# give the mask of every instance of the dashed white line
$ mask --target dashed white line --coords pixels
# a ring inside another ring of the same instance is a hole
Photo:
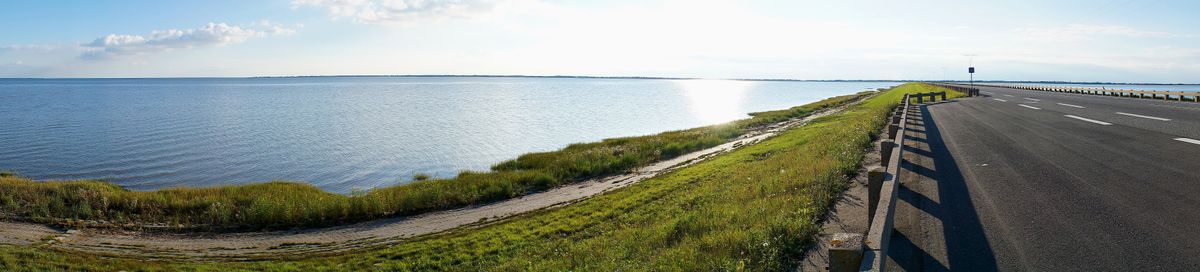
[[[1056,103],[1056,104],[1064,106],[1079,108],[1085,108],[1084,106],[1080,106],[1071,104],[1060,103]]]
[[[1013,95],[1005,94],[1004,95],[1009,97],[1013,97]]]
[[[1042,101],[1039,99],[1029,98],[1025,98],[1023,99],[1034,101]]]
[[[1022,104],[1018,104],[1018,105],[1023,107],[1032,109],[1036,110],[1040,110],[1040,108],[1027,105]]]
[[[995,98],[993,98],[994,100],[1002,102],[1007,102],[1007,100]]]
[[[1072,115],[1064,115],[1064,116],[1075,119],[1093,123],[1101,125],[1112,125],[1111,123],[1095,120],[1081,117]]]
[[[1200,140],[1193,139],[1187,138],[1175,138],[1174,140],[1190,143],[1200,145]]]
[[[1170,121],[1171,119],[1143,115],[1135,114],[1120,112],[1116,112],[1116,114],[1143,118],[1155,120],[1164,121]]]

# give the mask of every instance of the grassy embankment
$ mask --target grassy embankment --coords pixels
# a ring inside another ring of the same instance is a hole
[[[864,150],[882,127],[886,115],[903,94],[939,90],[929,85],[907,84],[870,99],[840,114],[821,118],[806,126],[789,130],[769,140],[654,178],[568,206],[519,216],[513,219],[481,227],[424,237],[395,246],[304,260],[279,260],[222,264],[206,263],[152,263],[67,254],[47,249],[0,246],[0,266],[23,267],[34,269],[173,270],[200,270],[205,271],[258,270],[348,271],[371,270],[439,270],[498,271],[521,270],[557,271],[572,270],[597,271],[632,270],[702,271],[715,270],[793,270],[811,237],[819,231],[819,218],[847,185],[848,178],[859,166]],[[962,96],[952,92],[951,97]]]
[[[336,225],[386,217],[449,209],[507,199],[594,177],[624,172],[655,162],[724,143],[757,127],[811,114],[818,110],[846,103],[863,94],[830,98],[811,104],[783,110],[755,113],[749,118],[724,124],[643,136],[608,139],[599,142],[572,144],[561,150],[528,154],[494,165],[490,172],[464,172],[453,178],[430,180],[425,176],[409,183],[354,193],[349,196],[327,192],[305,183],[279,181],[257,184],[203,188],[176,188],[145,192],[127,190],[115,184],[95,180],[39,182],[11,174],[0,174],[0,215],[46,223],[94,227],[127,227],[156,226],[179,229],[225,228],[242,229],[269,229]]]

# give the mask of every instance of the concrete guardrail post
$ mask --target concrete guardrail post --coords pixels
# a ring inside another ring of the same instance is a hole
[[[880,200],[880,190],[881,190],[885,175],[885,169],[880,166],[873,166],[869,168],[867,177],[868,201],[868,226],[871,220],[873,220]]]
[[[859,270],[863,255],[863,235],[856,233],[835,233],[831,240],[828,250],[829,262],[827,269],[831,272],[857,272]]]
[[[899,131],[891,133],[892,138],[882,140],[879,145],[879,149],[881,154],[881,158],[880,160],[881,166],[887,166],[890,162],[891,155],[892,151],[895,146],[894,138],[895,140],[898,135],[895,134]]]

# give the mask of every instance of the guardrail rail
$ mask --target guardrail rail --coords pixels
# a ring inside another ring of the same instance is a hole
[[[967,94],[967,96],[979,96],[979,89],[972,87],[966,87],[958,85],[954,85],[938,83],[928,83],[928,84],[957,91]]]
[[[1135,98],[1200,102],[1200,92],[1170,91],[1138,90],[1110,89],[1104,88],[1052,86],[1020,85],[981,85],[984,86],[1010,88],[1024,90],[1069,93],[1120,97]]]

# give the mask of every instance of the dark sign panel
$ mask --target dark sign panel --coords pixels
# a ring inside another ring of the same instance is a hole
[[[975,73],[975,67],[969,67],[968,71],[970,72],[968,73]]]

